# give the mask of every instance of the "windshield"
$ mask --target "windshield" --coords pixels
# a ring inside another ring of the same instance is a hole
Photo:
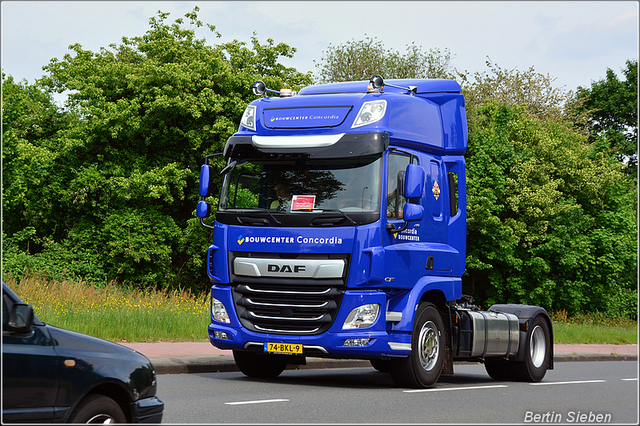
[[[381,154],[353,158],[331,159],[298,159],[273,161],[254,160],[250,162],[242,162],[236,159],[236,164],[226,175],[223,183],[218,212],[223,215],[234,213],[238,215],[257,215],[268,220],[263,224],[275,224],[285,226],[324,225],[330,224],[346,226],[373,222],[379,218],[380,189],[381,185]],[[334,221],[318,220],[319,215],[332,216]],[[238,220],[232,220],[228,223],[238,224]],[[234,159],[230,159],[229,164],[233,164]],[[336,214],[340,220],[336,220]]]

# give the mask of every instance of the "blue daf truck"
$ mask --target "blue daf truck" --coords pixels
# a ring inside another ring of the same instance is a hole
[[[553,337],[550,317],[542,307],[511,304],[494,305],[482,312],[462,290],[466,248],[466,194],[465,155],[468,135],[464,98],[458,83],[451,80],[388,80],[376,75],[371,80],[308,86],[298,92],[269,90],[262,81],[254,83],[253,92],[260,97],[245,108],[238,131],[227,140],[223,154],[227,165],[220,171],[205,161],[200,172],[200,198],[196,211],[202,225],[213,230],[213,240],[207,255],[207,269],[211,283],[211,322],[208,329],[211,343],[220,349],[231,349],[240,372],[251,377],[277,377],[288,364],[304,364],[307,357],[368,359],[376,370],[390,373],[397,386],[423,388],[435,384],[441,374],[453,374],[453,361],[483,361],[490,376],[500,380],[540,381],[553,365]],[[213,225],[202,220],[210,215],[211,190],[221,174],[222,184]]]

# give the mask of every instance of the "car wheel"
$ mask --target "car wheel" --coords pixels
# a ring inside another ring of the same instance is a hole
[[[70,423],[126,423],[126,418],[120,406],[112,399],[103,395],[88,395],[79,403],[70,419]]]

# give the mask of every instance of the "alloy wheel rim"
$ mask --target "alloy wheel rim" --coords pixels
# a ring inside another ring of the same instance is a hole
[[[437,326],[431,321],[427,321],[422,327],[419,334],[418,348],[420,361],[422,368],[426,371],[431,371],[434,367],[437,361],[439,352],[439,344]]]
[[[115,419],[111,416],[107,414],[99,414],[94,416],[87,421],[87,424],[110,424],[115,423]]]
[[[546,353],[546,341],[545,337],[544,332],[541,326],[537,325],[532,331],[530,338],[530,355],[532,363],[536,368],[540,368],[544,361]]]

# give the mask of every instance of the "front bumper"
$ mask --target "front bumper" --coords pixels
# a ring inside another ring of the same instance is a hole
[[[236,315],[232,299],[231,288],[227,286],[213,286],[211,295],[224,304],[229,317],[230,323],[224,323],[212,320],[208,328],[210,341],[215,346],[221,349],[233,349],[260,350],[265,342],[303,344],[303,355],[316,357],[351,358],[405,357],[410,354],[411,336],[408,332],[394,331],[392,326],[388,326],[386,316],[386,296],[383,292],[375,291],[345,291],[337,316],[330,329],[326,332],[316,335],[291,335],[258,333],[248,330],[242,326]],[[369,327],[358,329],[349,329],[343,330],[342,326],[351,310],[359,306],[372,303],[380,304],[380,312],[374,324]],[[349,339],[370,339],[368,343],[362,346],[345,346],[345,341]],[[221,333],[225,333],[226,339],[215,337]]]
[[[164,403],[155,396],[144,398],[138,400],[132,403],[134,419],[134,422],[145,423],[161,423],[162,417],[163,415]]]

